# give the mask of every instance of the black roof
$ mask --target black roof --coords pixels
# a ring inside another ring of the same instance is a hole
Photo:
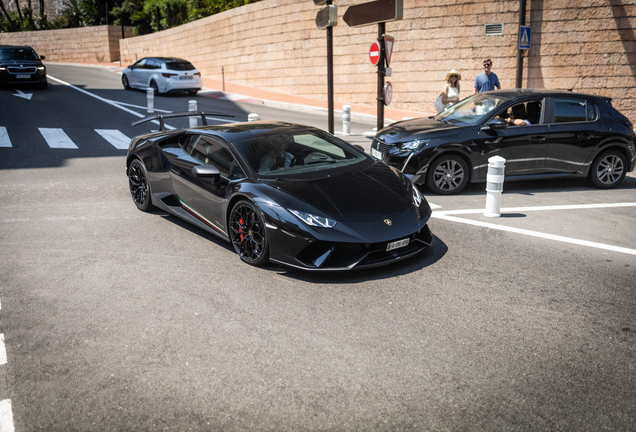
[[[494,90],[487,93],[502,95],[504,97],[513,98],[517,98],[526,96],[529,97],[562,96],[570,96],[574,97],[578,96],[599,99],[609,101],[613,98],[609,97],[566,90],[536,89],[503,89],[501,90]]]

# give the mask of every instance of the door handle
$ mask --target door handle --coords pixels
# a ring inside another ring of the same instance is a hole
[[[542,143],[546,141],[547,139],[546,137],[540,136],[536,136],[534,137],[533,137],[529,140],[533,143]]]
[[[580,134],[576,136],[578,137],[577,138],[582,141],[585,140],[589,140],[595,137],[591,134]]]

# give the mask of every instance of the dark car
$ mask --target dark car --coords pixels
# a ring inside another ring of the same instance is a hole
[[[0,45],[0,85],[10,84],[11,85],[34,84],[44,88],[48,87],[46,68],[41,61],[46,57],[38,55],[31,47],[25,46],[10,46]]]
[[[566,91],[534,90],[497,90],[468,97],[433,117],[397,122],[379,131],[372,144],[371,152],[378,159],[400,170],[416,184],[426,184],[433,193],[452,194],[460,192],[468,182],[486,182],[488,159],[496,155],[505,158],[505,180],[544,179],[587,176],[597,188],[610,188],[618,186],[623,180],[627,172],[633,171],[636,162],[635,135],[631,122],[611,105],[611,98]]]
[[[153,87],[155,95],[162,93],[181,91],[185,91],[194,96],[202,87],[202,81],[200,72],[188,61],[183,59],[171,57],[148,57],[143,58],[126,68],[122,73],[122,84],[125,89],[135,88],[145,90]]]
[[[307,270],[346,270],[379,266],[414,256],[432,243],[432,235],[427,225],[431,212],[429,204],[406,176],[339,138],[315,128],[291,123],[262,121],[199,127],[187,130],[161,131],[133,138],[125,161],[133,201],[140,210],[148,211],[155,207],[181,218],[230,242],[243,261],[256,266],[271,262]],[[183,114],[150,116],[135,123],[165,117],[175,117]]]

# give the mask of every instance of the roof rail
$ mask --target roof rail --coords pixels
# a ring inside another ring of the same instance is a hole
[[[233,115],[226,114],[214,112],[192,111],[184,111],[186,112],[181,112],[161,114],[154,114],[145,117],[132,123],[133,127],[134,126],[150,121],[157,120],[158,118],[160,125],[160,131],[165,131],[165,127],[164,120],[166,118],[187,117],[192,116],[200,116],[203,125],[206,126],[208,125],[206,117],[207,116],[234,117]]]

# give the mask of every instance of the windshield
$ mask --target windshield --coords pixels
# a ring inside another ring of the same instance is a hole
[[[0,60],[39,60],[34,50],[29,48],[5,48],[0,50]]]
[[[495,93],[485,92],[469,97],[446,109],[433,118],[450,124],[465,125],[471,125],[481,122],[483,118],[496,109],[510,100],[510,98],[501,96]]]
[[[322,131],[306,130],[284,131],[274,130],[270,133],[263,134],[253,138],[235,143],[235,147],[259,177],[270,177],[275,178],[288,175],[316,172],[351,165],[366,159],[365,155],[345,142]]]

